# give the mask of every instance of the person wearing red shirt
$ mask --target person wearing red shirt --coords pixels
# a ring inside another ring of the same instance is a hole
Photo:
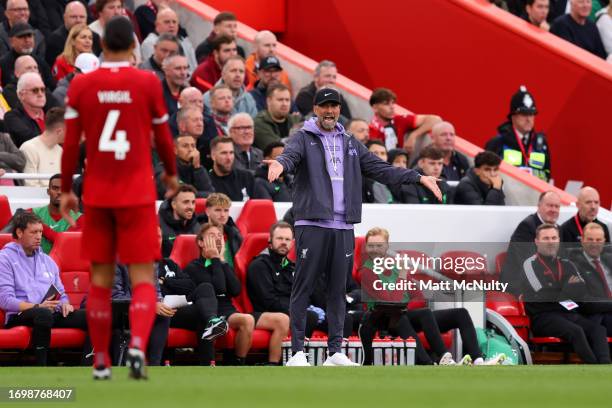
[[[229,58],[238,55],[237,46],[235,40],[230,37],[222,35],[215,38],[212,43],[213,47],[213,52],[201,63],[198,66],[192,74],[191,85],[199,89],[204,93],[213,87],[222,76],[222,67]]]
[[[380,140],[384,142],[388,151],[397,147],[403,148],[409,153],[413,153],[416,143],[424,135],[430,131],[433,125],[441,121],[440,117],[436,115],[431,115],[415,114],[411,112],[405,115],[396,114],[395,111],[397,98],[395,93],[389,89],[383,88],[377,88],[373,92],[370,98],[369,102],[374,112],[374,117],[370,123],[369,140]]]
[[[133,379],[146,378],[144,353],[155,317],[157,296],[154,284],[153,261],[160,258],[155,205],[156,195],[151,154],[151,133],[153,133],[155,145],[166,171],[162,178],[166,184],[168,194],[174,194],[178,187],[175,160],[166,109],[159,80],[153,73],[130,67],[129,60],[135,46],[133,29],[129,20],[122,17],[114,17],[107,23],[103,40],[105,61],[98,70],[74,77],[68,92],[66,107],[66,132],[62,162],[62,195],[60,201],[60,212],[71,225],[70,210],[77,210],[78,199],[72,190],[72,178],[79,155],[79,142],[83,134],[86,145],[87,169],[84,176],[83,200],[86,217],[83,232],[83,251],[92,262],[91,283],[87,306],[88,327],[94,350],[94,379],[110,379],[110,363],[109,348],[111,328],[111,293],[117,260],[128,264],[133,292],[129,314],[131,337],[126,361]]]
[[[63,53],[57,57],[52,69],[52,73],[56,81],[58,81],[67,75],[75,71],[75,66],[74,66],[77,56],[82,53],[92,53],[93,41],[93,33],[86,24],[77,24],[71,28],[66,43]]]

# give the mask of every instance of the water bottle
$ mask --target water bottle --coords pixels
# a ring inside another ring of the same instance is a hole
[[[390,338],[386,337],[382,342],[381,344],[383,360],[383,365],[387,366],[388,365],[392,365],[393,363],[393,348],[392,341]]]
[[[362,356],[362,346],[361,342],[359,338],[354,336],[350,336],[348,344],[349,344],[349,357],[354,363],[362,364],[363,357]]]
[[[411,337],[410,337],[406,340],[405,344],[406,348],[406,364],[409,365],[415,365],[415,356],[417,344],[415,339]]]
[[[406,352],[405,345],[403,339],[399,338],[394,339],[392,343],[393,353],[393,365],[406,365]]]
[[[292,353],[291,346],[291,341],[287,339],[284,339],[282,343],[282,364],[286,366],[287,361],[291,358],[291,351]]]
[[[383,365],[383,350],[381,346],[384,340],[383,339],[375,338],[377,339],[373,339],[372,344],[374,360],[374,365],[378,366]]]

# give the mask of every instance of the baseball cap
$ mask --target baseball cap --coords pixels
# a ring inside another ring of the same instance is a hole
[[[323,88],[318,90],[314,98],[314,105],[321,105],[327,102],[331,102],[341,104],[340,94],[337,90],[330,88]]]
[[[516,93],[512,96],[510,104],[510,111],[509,115],[518,114],[532,114],[534,115],[538,113],[536,106],[535,101],[532,95],[528,92],[526,87],[523,84]]]
[[[91,53],[81,53],[76,58],[74,66],[80,70],[84,74],[91,72],[99,68],[100,63],[98,57]]]
[[[259,62],[258,69],[263,70],[265,70],[275,68],[282,71],[282,67],[279,60],[275,57],[274,56],[270,56],[263,59]]]
[[[17,23],[10,29],[9,34],[9,38],[16,37],[18,37],[30,34],[34,34],[34,30],[32,26],[28,23]]]

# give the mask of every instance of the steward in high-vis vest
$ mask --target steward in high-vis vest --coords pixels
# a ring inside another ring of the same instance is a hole
[[[549,147],[544,133],[534,131],[535,117],[538,113],[534,98],[527,90],[525,86],[521,86],[518,92],[511,97],[509,120],[498,127],[498,134],[486,143],[485,149],[495,152],[507,163],[522,169],[545,181],[549,181],[551,177],[551,167]]]

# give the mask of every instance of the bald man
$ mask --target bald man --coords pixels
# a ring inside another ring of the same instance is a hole
[[[17,81],[24,73],[29,72],[40,73],[39,70],[38,64],[32,56],[28,55],[24,55],[19,57],[15,60],[14,79],[3,88],[3,96],[11,108],[23,107],[17,95]],[[46,88],[46,103],[44,109],[45,112],[53,107],[60,106],[59,102],[54,98],[50,90]]]
[[[87,10],[81,1],[72,1],[66,5],[63,16],[63,24],[57,27],[46,40],[46,54],[45,59],[49,66],[53,65],[58,55],[62,54],[70,29],[77,24],[87,24]],[[101,53],[100,37],[97,33],[93,33],[93,53],[97,55]]]
[[[161,34],[168,33],[178,37],[180,44],[180,53],[186,57],[188,61],[190,74],[194,71],[197,66],[195,51],[190,40],[185,36],[181,35],[178,15],[171,8],[162,6],[157,13],[155,21],[155,31],[148,34],[141,46],[142,57],[143,61],[147,60],[154,54],[154,48],[158,38]]]
[[[257,33],[254,38],[254,51],[247,58],[245,63],[246,73],[249,85],[248,90],[252,89],[258,79],[256,71],[261,60],[272,55],[276,57],[277,41],[275,34],[268,30],[264,30]],[[291,83],[287,73],[283,70],[280,75],[280,82],[286,86],[287,86],[291,92]]]
[[[532,255],[535,250],[534,244],[537,227],[544,223],[549,224],[557,225],[560,212],[561,200],[559,194],[552,190],[541,193],[539,197],[536,212],[528,216],[519,223],[511,236],[506,259],[503,265],[500,277],[500,281],[509,284],[509,290],[513,293],[518,294],[522,293],[523,276],[521,266],[525,259]]]
[[[591,222],[597,223],[603,227],[605,235],[605,242],[610,243],[610,233],[607,225],[597,219],[600,205],[600,197],[598,192],[595,188],[587,186],[582,188],[579,193],[577,199],[576,206],[578,210],[576,214],[561,225],[561,241],[569,243],[577,243],[582,241],[584,226]]]
[[[449,181],[458,181],[465,176],[470,167],[467,157],[455,150],[455,143],[456,135],[454,126],[449,122],[444,121],[433,125],[431,132],[432,145],[444,153],[444,163],[441,177]]]

